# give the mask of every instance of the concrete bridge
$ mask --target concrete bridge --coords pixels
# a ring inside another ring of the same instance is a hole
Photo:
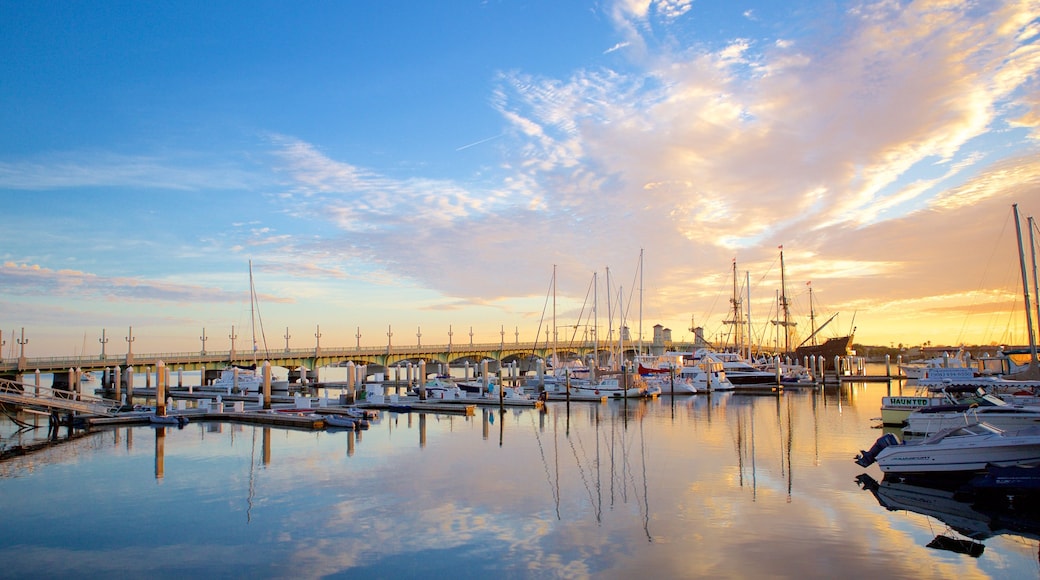
[[[324,347],[259,351],[228,351],[136,354],[131,351],[121,356],[79,356],[31,358],[23,356],[0,360],[0,375],[11,377],[37,371],[44,373],[59,373],[74,369],[85,371],[99,371],[117,366],[153,367],[162,360],[168,368],[186,370],[213,370],[232,364],[246,365],[267,360],[274,366],[296,369],[301,366],[310,369],[353,363],[367,365],[371,372],[420,361],[458,366],[468,363],[475,365],[484,360],[491,360],[492,367],[517,362],[521,372],[533,369],[536,361],[550,359],[555,351],[560,360],[586,360],[595,355],[601,364],[608,362],[611,351],[608,345],[585,342],[572,342],[565,345],[548,346],[544,343],[518,342],[510,344],[499,342],[495,343],[459,345],[423,345],[368,347]],[[636,344],[626,348],[625,358],[630,358],[635,354]],[[668,344],[669,349],[681,346]]]

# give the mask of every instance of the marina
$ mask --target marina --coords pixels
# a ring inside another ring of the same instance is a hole
[[[1040,542],[1029,528],[993,525],[973,538],[958,533],[960,523],[892,499],[878,467],[862,468],[851,461],[856,449],[880,435],[876,427],[882,397],[913,394],[903,383],[834,382],[825,387],[785,389],[767,395],[723,392],[638,399],[558,400],[552,397],[542,408],[485,406],[463,401],[420,403],[412,397],[387,398],[366,430],[320,427],[314,421],[327,413],[346,414],[338,389],[274,403],[275,411],[238,412],[248,401],[225,401],[221,412],[199,410],[196,399],[187,400],[188,423],[179,427],[148,424],[146,411],[132,421],[99,417],[88,431],[61,429],[55,441],[0,463],[0,491],[7,500],[0,552],[11,563],[6,577],[37,576],[34,561],[54,562],[53,574],[182,577],[187,574],[263,577],[485,577],[490,574],[531,577],[622,577],[649,570],[668,577],[816,577],[854,569],[855,575],[930,578],[969,577],[1033,577],[1040,574]],[[47,440],[47,417],[24,412],[16,417],[38,428],[21,431],[5,416],[0,423],[5,448]],[[928,488],[971,513],[992,513],[975,500]],[[999,516],[1026,522],[1040,519],[1035,511],[996,506]],[[929,546],[964,542],[974,555]]]

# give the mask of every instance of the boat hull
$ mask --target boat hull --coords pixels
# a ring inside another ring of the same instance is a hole
[[[991,466],[1005,467],[1010,466],[1029,466],[1040,465],[1040,435],[1017,436],[1013,437],[996,435],[989,437],[982,437],[974,441],[945,446],[923,444],[906,444],[887,447],[878,454],[877,462],[882,471],[888,473],[982,472]]]

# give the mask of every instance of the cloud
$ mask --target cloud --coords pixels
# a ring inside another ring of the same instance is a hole
[[[39,191],[91,187],[141,188],[180,191],[251,189],[265,181],[255,173],[232,162],[216,163],[206,160],[200,162],[199,156],[187,153],[162,156],[127,155],[109,152],[76,151],[41,155],[15,162],[0,162],[0,189]]]
[[[892,232],[920,218],[947,234],[978,220],[967,208],[988,201],[991,215],[1011,195],[1006,185],[1035,183],[1040,171],[1031,154],[1038,120],[1035,85],[1040,53],[1032,44],[1039,10],[1031,4],[1007,3],[983,12],[958,3],[860,4],[829,25],[838,30],[771,42],[734,36],[715,45],[660,42],[650,34],[667,35],[691,6],[688,2],[616,2],[609,11],[630,60],[622,67],[577,70],[564,79],[513,70],[500,73],[491,101],[507,129],[498,142],[504,156],[491,185],[432,179],[399,179],[328,157],[313,146],[288,136],[275,139],[283,171],[291,177],[292,204],[332,222],[343,232],[345,252],[453,297],[478,296],[490,301],[509,296],[536,295],[553,262],[580,288],[590,273],[610,264],[630,272],[639,248],[646,248],[659,292],[675,299],[661,308],[673,316],[716,281],[703,271],[724,270],[735,252],[748,264],[763,264],[779,242],[800,246],[815,257],[811,265],[825,275],[844,276],[848,303],[862,296],[874,274],[906,271],[906,248]]]
[[[0,283],[8,294],[18,296],[34,296],[45,295],[50,297],[71,296],[112,300],[126,300],[150,302],[211,303],[237,303],[243,300],[241,291],[229,292],[221,289],[151,280],[116,277],[103,277],[80,271],[64,269],[54,270],[35,265],[6,262],[0,268]],[[288,299],[264,295],[264,300],[274,302],[292,302]]]

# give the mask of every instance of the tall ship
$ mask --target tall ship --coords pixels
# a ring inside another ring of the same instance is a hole
[[[786,295],[786,281],[782,245],[780,251],[781,283],[781,291],[779,299],[779,311],[783,316],[783,320],[774,320],[773,323],[784,328],[784,352],[796,360],[803,360],[807,357],[813,356],[827,360],[831,360],[835,357],[845,357],[851,354],[851,346],[855,330],[854,326],[848,335],[828,338],[821,343],[816,342],[818,335],[839,313],[834,313],[820,326],[816,327],[811,284],[809,287],[810,321],[813,327],[809,336],[791,351],[789,341],[791,330],[797,323],[790,320],[789,302]]]

